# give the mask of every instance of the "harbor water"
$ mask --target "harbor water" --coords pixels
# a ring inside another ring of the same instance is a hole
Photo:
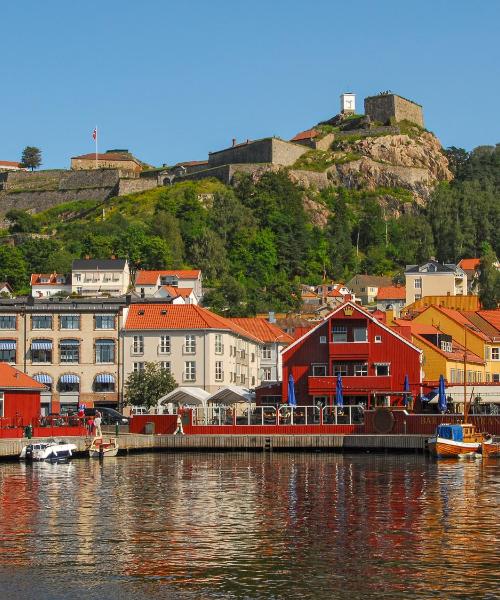
[[[500,598],[499,584],[500,546],[500,461],[433,461],[421,455],[402,455],[282,453],[164,453],[111,458],[101,461],[84,459],[61,465],[0,463],[0,597],[26,600],[180,598],[312,598],[316,599],[401,598]]]

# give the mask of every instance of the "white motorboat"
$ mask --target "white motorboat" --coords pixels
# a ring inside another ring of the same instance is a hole
[[[54,440],[34,442],[23,447],[19,457],[21,460],[32,461],[45,461],[56,462],[71,459],[73,452],[77,450],[77,446],[74,444],[62,442],[58,442]]]
[[[89,456],[92,458],[96,458],[113,457],[117,456],[119,448],[118,443],[116,438],[109,438],[109,441],[104,441],[104,439],[95,437],[89,447]]]

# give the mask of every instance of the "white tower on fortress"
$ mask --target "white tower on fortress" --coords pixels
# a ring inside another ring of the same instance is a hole
[[[345,92],[340,95],[340,110],[341,114],[355,114],[355,94],[351,92]]]

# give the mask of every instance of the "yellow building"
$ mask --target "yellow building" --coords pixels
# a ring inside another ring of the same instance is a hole
[[[118,169],[123,171],[127,171],[138,174],[142,171],[142,164],[131,154],[127,150],[120,151],[110,151],[100,154],[91,153],[71,158],[71,170],[78,170],[105,169]]]
[[[450,335],[453,341],[465,348],[485,362],[485,376],[483,382],[500,382],[500,332],[497,325],[500,311],[476,311],[464,312],[437,306],[430,306],[414,317],[414,322],[436,327],[440,332]],[[468,381],[473,382],[472,374],[468,376]]]

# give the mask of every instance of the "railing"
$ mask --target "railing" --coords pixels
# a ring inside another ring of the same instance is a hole
[[[232,406],[214,406],[204,407],[200,406],[193,409],[192,425],[196,426],[249,425],[259,426],[270,425],[321,425],[325,424],[344,425],[358,425],[363,423],[363,407],[359,405],[348,405],[341,407],[334,406],[321,408],[315,405],[309,406],[295,406],[283,405],[278,408],[274,406],[242,407],[238,405]]]

